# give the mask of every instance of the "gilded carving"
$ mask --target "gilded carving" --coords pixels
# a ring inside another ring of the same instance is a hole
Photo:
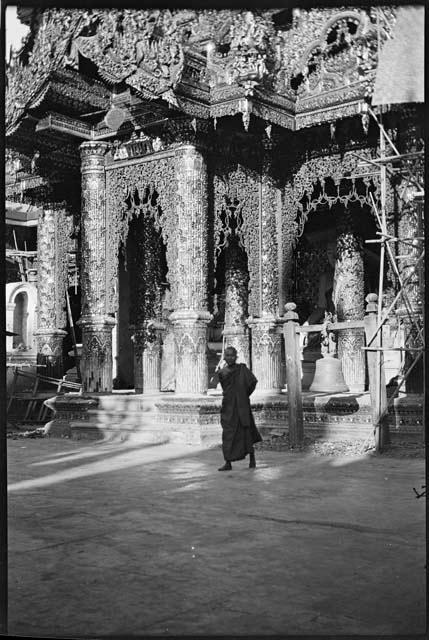
[[[82,315],[93,314],[101,316],[108,312],[107,306],[106,275],[107,266],[106,231],[106,204],[104,158],[107,148],[107,143],[87,142],[81,145],[82,167],[82,204],[81,253],[84,267],[81,272],[82,294]]]
[[[42,329],[49,328],[54,329],[66,326],[66,314],[65,293],[67,278],[69,239],[71,220],[62,208],[47,208],[41,211],[38,222],[38,251],[37,255],[38,271],[38,327]]]
[[[394,9],[380,6],[377,11],[360,9],[342,10],[331,8],[294,9],[292,23],[287,29],[277,27],[273,19],[273,11],[227,10],[111,9],[47,9],[40,11],[40,22],[25,57],[16,56],[9,66],[6,99],[7,135],[15,131],[27,109],[41,104],[49,92],[53,72],[68,72],[79,67],[79,55],[92,61],[104,81],[109,84],[125,83],[146,99],[161,98],[174,107],[182,106],[181,95],[191,114],[207,118],[209,104],[213,105],[212,118],[241,112],[247,128],[254,103],[260,110],[266,108],[257,91],[275,92],[291,101],[292,108],[269,108],[263,116],[287,126],[293,126],[286,116],[313,111],[299,118],[301,127],[338,116],[338,104],[362,99],[371,93],[377,60],[377,24],[381,24],[381,42],[389,36],[395,15]],[[231,89],[236,89],[236,96],[231,95]]]
[[[177,228],[181,230],[181,234],[176,234],[176,266],[179,276],[172,289],[172,296],[175,303],[175,309],[207,310],[208,301],[207,296],[208,274],[208,234],[207,167],[204,159],[200,152],[191,146],[185,146],[176,150],[176,182],[177,186],[176,201],[176,212]]]
[[[336,256],[333,292],[333,301],[338,321],[361,319],[364,313],[364,280],[363,247],[362,239],[353,231],[351,217],[346,213],[343,218],[339,221],[339,225],[336,249]]]
[[[178,228],[176,207],[177,189],[177,182],[174,157],[167,157],[159,158],[153,156],[138,164],[118,167],[110,167],[106,174],[107,211],[108,223],[107,235],[108,239],[107,279],[109,295],[108,304],[109,313],[115,312],[118,305],[116,285],[119,245],[125,242],[128,232],[129,222],[141,205],[133,201],[136,191],[142,198],[147,197],[147,201],[151,202],[156,197],[156,207],[150,207],[150,215],[154,216],[155,225],[159,226],[166,249],[166,255],[168,271],[167,279],[172,290],[172,294],[176,297],[176,261],[177,253],[175,235]],[[127,205],[127,198],[131,205]]]
[[[262,256],[261,275],[262,294],[261,299],[261,311],[276,314],[279,306],[279,279],[278,256],[277,214],[280,203],[279,201],[280,191],[271,175],[273,151],[273,141],[265,139],[263,162],[261,174],[261,218],[260,222],[261,230],[261,252]]]
[[[107,317],[103,318],[91,316],[86,316],[81,319],[80,323],[82,327],[82,337],[83,343],[81,361],[82,386],[84,391],[89,392],[111,392],[112,388],[112,327],[115,323],[114,319]]]
[[[215,261],[220,250],[227,245],[230,234],[235,233],[241,245],[246,251],[248,258],[249,284],[249,312],[258,315],[260,308],[259,257],[260,251],[259,240],[260,177],[257,172],[239,164],[235,167],[217,167],[217,172],[214,176],[214,208],[215,212],[214,231],[214,239]]]
[[[267,314],[260,318],[249,317],[247,323],[251,329],[252,353],[252,369],[258,380],[258,390],[265,390],[278,391],[282,386],[281,346],[282,340],[282,336],[276,332],[276,324],[274,314]]]

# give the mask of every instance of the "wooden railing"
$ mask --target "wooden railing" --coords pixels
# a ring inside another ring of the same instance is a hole
[[[292,302],[285,304],[285,310],[283,332],[285,342],[286,364],[286,379],[288,395],[289,438],[291,447],[301,443],[304,437],[301,374],[301,362],[300,333],[334,332],[344,329],[363,329],[365,334],[366,363],[369,385],[376,449],[388,443],[388,430],[385,418],[387,411],[387,402],[385,378],[383,364],[382,348],[380,344],[380,334],[377,323],[377,304],[378,296],[374,294],[369,294],[366,299],[367,303],[365,319],[342,322],[332,322],[303,326],[299,326],[296,304]]]

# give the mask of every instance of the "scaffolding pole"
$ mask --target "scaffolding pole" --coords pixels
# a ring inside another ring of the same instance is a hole
[[[411,184],[415,190],[412,199],[416,201],[418,208],[418,215],[422,217],[422,209],[418,203],[424,195],[421,176],[414,174],[409,166],[402,162],[423,156],[423,151],[404,154],[400,154],[384,127],[381,113],[379,119],[369,106],[369,112],[379,127],[380,157],[365,161],[380,168],[380,206],[378,207],[371,193],[372,207],[380,229],[377,233],[377,238],[365,242],[380,244],[380,266],[378,288],[377,322],[373,335],[367,341],[365,351],[376,351],[376,372],[373,414],[374,430],[374,447],[380,453],[389,440],[386,418],[389,410],[402,387],[424,354],[424,336],[421,318],[416,313],[405,289],[411,277],[420,266],[424,258],[423,238],[419,234],[413,238],[401,238],[390,235],[387,230],[386,190],[387,175],[401,175],[406,182],[399,197],[404,203],[406,189]],[[400,371],[392,391],[391,398],[387,399],[384,378],[384,352],[395,350],[390,347],[383,345],[382,328],[398,301],[402,303],[408,317],[409,324],[403,323],[404,332],[403,346],[394,349],[405,354],[401,364]],[[387,311],[383,312],[384,272],[386,256],[396,278],[398,290]],[[411,263],[409,273],[404,276],[398,264],[401,259],[408,259]],[[395,255],[391,243],[411,249],[410,253]],[[413,329],[420,344],[408,344]],[[418,219],[419,232],[422,227],[422,220]],[[386,154],[386,143],[390,148],[390,152]],[[376,337],[378,345],[371,346]],[[420,255],[415,255],[418,248]]]

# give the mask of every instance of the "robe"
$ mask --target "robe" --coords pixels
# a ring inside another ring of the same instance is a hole
[[[223,396],[221,409],[222,445],[224,459],[231,462],[244,459],[246,455],[253,452],[253,444],[262,440],[261,436],[255,425],[251,409],[249,397],[256,387],[257,379],[245,364],[240,363],[232,366],[226,366],[219,371],[219,380],[223,390]]]

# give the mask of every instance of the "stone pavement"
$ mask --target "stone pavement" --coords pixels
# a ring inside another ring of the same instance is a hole
[[[347,458],[319,457],[302,453],[265,451],[258,454],[258,469],[249,471],[246,461],[235,463],[230,474],[216,471],[222,462],[220,449],[199,450],[194,447],[167,444],[155,446],[45,439],[29,440],[9,440],[9,634],[64,637],[115,635],[222,635],[423,634],[425,630],[425,502],[414,497],[413,488],[424,484],[424,460],[375,457]]]

